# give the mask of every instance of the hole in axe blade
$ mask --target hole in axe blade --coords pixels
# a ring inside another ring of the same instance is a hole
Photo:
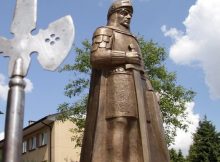
[[[55,37],[55,34],[52,34],[50,35],[52,39],[53,38]]]
[[[56,42],[52,41],[51,40],[50,45],[54,45],[55,43]]]
[[[38,55],[38,52],[36,51],[34,51],[30,53],[30,57],[33,57],[34,55]]]
[[[56,37],[55,40],[58,41],[60,40],[60,37]]]
[[[31,31],[31,35],[33,35],[33,36],[38,34],[39,30],[39,29],[36,28]]]
[[[50,40],[51,39],[47,38],[46,37],[45,42],[49,42]]]

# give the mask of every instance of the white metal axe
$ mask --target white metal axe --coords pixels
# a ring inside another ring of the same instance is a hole
[[[18,58],[22,58],[23,62],[22,69],[22,73],[25,77],[27,74],[30,62],[30,55],[34,52],[38,52],[38,60],[44,69],[51,70],[55,70],[62,62],[67,55],[72,46],[73,41],[74,37],[74,27],[73,22],[71,16],[66,16],[56,21],[51,23],[47,29],[38,31],[40,32],[36,35],[32,35],[31,32],[36,28],[37,12],[37,0],[17,0],[15,12],[13,21],[11,27],[11,31],[14,35],[13,39],[9,40],[3,37],[0,37],[0,54],[2,53],[5,57],[10,57],[9,68],[9,76],[12,76],[12,73],[15,62]]]
[[[50,24],[47,29],[38,31],[40,32],[36,35],[32,35],[31,32],[36,28],[37,12],[37,0],[16,0],[16,6],[13,21],[11,27],[11,31],[14,35],[13,39],[7,39],[3,37],[0,37],[0,54],[3,54],[3,56],[10,57],[9,66],[9,75],[11,79],[9,83],[9,87],[10,87],[8,95],[5,128],[5,136],[4,147],[3,162],[20,162],[21,160],[23,120],[24,116],[24,107],[25,95],[24,90],[25,86],[25,82],[23,79],[27,74],[31,59],[30,55],[34,52],[38,52],[38,60],[44,69],[50,70],[54,70],[60,65],[71,49],[74,38],[74,27],[73,22],[71,16],[66,16]]]

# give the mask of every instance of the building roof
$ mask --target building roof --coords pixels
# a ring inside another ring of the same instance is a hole
[[[60,114],[58,113],[54,114],[48,115],[42,118],[37,121],[34,121],[31,125],[30,123],[27,127],[23,128],[23,136],[24,136],[33,132],[40,129],[45,126],[51,127],[50,126],[49,124],[53,123],[56,119],[56,117]],[[4,139],[0,141],[0,147],[4,146],[3,145]]]

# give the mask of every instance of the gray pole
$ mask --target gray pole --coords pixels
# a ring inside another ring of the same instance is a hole
[[[74,38],[74,25],[71,16],[66,16],[59,19],[49,24],[48,29],[39,30],[39,33],[36,35],[32,35],[31,32],[36,28],[37,12],[37,0],[16,0],[16,4],[14,16],[11,28],[11,31],[14,35],[13,39],[10,40],[0,36],[0,55],[3,54],[3,56],[10,57],[9,66],[9,75],[11,78],[9,85],[9,90],[7,104],[7,109],[5,127],[5,138],[3,158],[3,162],[21,162],[22,139],[24,110],[25,92],[24,94],[25,83],[24,78],[27,74],[31,59],[30,55],[34,52],[38,52],[38,60],[43,67],[45,69],[53,71],[60,65],[67,55],[72,47],[72,45]]]
[[[7,108],[6,116],[5,129],[5,137],[3,158],[3,162],[19,162],[21,161],[21,157],[23,129],[24,106],[25,96],[24,87],[25,89],[25,81],[23,80],[22,71],[22,67],[23,63],[21,58],[20,58],[16,60],[16,61],[11,79],[9,83],[9,87],[10,87],[8,95]]]

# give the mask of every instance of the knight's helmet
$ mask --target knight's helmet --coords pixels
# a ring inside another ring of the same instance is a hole
[[[123,7],[129,7],[133,13],[133,9],[132,5],[131,0],[115,0],[117,1],[113,2],[108,11],[107,19],[108,18],[109,20],[110,15],[117,11],[119,9]]]

